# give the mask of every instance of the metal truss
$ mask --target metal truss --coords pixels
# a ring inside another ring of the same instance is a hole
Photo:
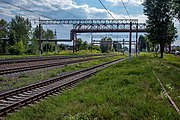
[[[59,20],[39,20],[39,29],[41,25],[73,25],[73,29],[71,29],[70,34],[70,40],[74,41],[73,42],[73,52],[75,51],[77,47],[76,48],[77,38],[77,33],[85,33],[90,32],[88,33],[101,32],[129,32],[129,59],[131,56],[131,47],[132,41],[131,43],[132,36],[132,32],[136,32],[136,54],[137,52],[137,46],[138,32],[147,32],[146,25],[145,23],[138,23],[138,19],[63,19]],[[39,39],[41,42],[41,37]]]
[[[109,42],[118,43],[125,42],[123,43],[128,42],[129,44],[129,41],[106,41],[104,42]],[[99,43],[103,42],[105,41],[98,40],[92,40],[93,43]],[[135,41],[130,41],[133,42],[137,42]]]
[[[90,25],[95,24],[93,25],[98,24],[104,24],[108,25],[115,24],[129,24],[131,22],[132,24],[136,24],[138,23],[138,19],[60,19],[58,20],[39,20],[39,24],[48,25],[53,25],[68,24],[76,25],[83,24]]]
[[[144,23],[131,24],[133,25],[131,26],[130,23],[118,23],[114,24],[80,24],[74,25],[73,29],[70,31],[78,33],[94,32],[130,32],[130,26],[132,27],[131,33],[132,32],[147,32],[146,28],[146,24]]]
[[[131,33],[132,32],[147,32],[145,23],[138,23],[138,19],[62,19],[58,20],[39,20],[39,24],[46,25],[73,25],[72,33],[73,32],[77,33],[94,32],[130,32],[130,27],[132,27]]]
[[[57,42],[55,41],[60,42],[72,42],[72,40],[68,39],[41,39],[42,43],[43,41],[46,42]]]
[[[95,34],[91,35],[89,34],[85,34],[87,35],[83,35],[86,37],[99,38],[100,38],[100,39],[104,37],[111,38],[118,38],[116,39],[123,38],[129,38],[129,35],[125,35],[117,34],[119,35],[109,34]],[[132,38],[136,38],[136,35],[132,35]],[[77,34],[81,36],[82,35],[83,36],[82,34]]]

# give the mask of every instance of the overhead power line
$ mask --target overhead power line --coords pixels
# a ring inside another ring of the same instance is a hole
[[[131,20],[131,17],[123,1],[124,0],[121,0],[122,3],[127,13],[127,14]]]
[[[12,18],[14,17],[14,14],[13,14],[0,10],[0,14],[2,14],[8,16]],[[28,17],[28,18],[31,22],[31,20],[36,20],[36,19],[32,17]],[[25,15],[19,14],[20,16],[27,17]]]
[[[79,18],[74,15],[62,9],[61,10],[70,15],[76,18]],[[46,2],[59,9],[60,9],[60,8],[51,3],[46,0],[45,0]]]
[[[104,8],[113,19],[116,19],[114,17],[104,5],[101,1],[102,0],[99,0],[99,1]]]
[[[51,19],[53,19],[45,15],[35,12],[31,10],[29,10],[20,6],[16,5],[13,4],[5,1],[0,1],[1,2],[5,3],[12,6],[16,7],[21,9],[35,14],[45,18]]]

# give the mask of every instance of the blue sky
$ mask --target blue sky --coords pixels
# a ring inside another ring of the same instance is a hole
[[[86,18],[90,19],[97,18],[112,18],[102,6],[99,1],[100,0],[0,0],[1,1],[6,1],[15,5],[21,6],[22,7],[42,14],[52,18],[55,19],[77,19]],[[40,16],[23,10],[4,3],[0,2],[0,18],[5,19],[9,21],[15,15],[21,15],[24,17],[32,19],[37,19],[41,17],[41,19],[46,19]],[[129,18],[122,4],[121,0],[101,0],[102,2],[113,16],[118,19],[122,19],[126,18],[129,19]],[[145,22],[146,18],[147,17],[143,15],[143,6],[141,5],[143,0],[123,0],[126,6],[131,17],[139,20],[139,22]],[[46,26],[43,28],[49,28],[53,30],[57,29],[58,38],[69,38],[69,30],[70,30],[72,26]],[[178,36],[180,36],[180,24],[178,21],[175,21],[175,24],[178,30]],[[36,25],[33,21],[32,23],[34,27]],[[90,39],[84,37],[84,39]],[[178,38],[180,41],[180,37]]]

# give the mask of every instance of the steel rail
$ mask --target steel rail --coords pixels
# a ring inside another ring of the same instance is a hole
[[[44,57],[34,57],[20,58],[10,58],[0,59],[0,65],[3,64],[10,64],[15,63],[30,62],[42,61],[51,60],[62,59],[75,58],[86,57],[97,56],[101,56],[105,54],[92,54],[90,55],[80,55],[76,56],[78,55],[63,56],[58,56]]]
[[[109,55],[111,56],[106,56],[95,58],[80,59],[76,60],[63,61],[59,62],[50,63],[44,64],[34,65],[22,67],[9,68],[5,69],[1,69],[0,71],[0,75],[2,75],[14,73],[26,71],[32,70],[45,68],[50,67],[62,65],[71,64],[76,63],[83,62],[87,61],[100,59],[112,56],[114,55]]]
[[[10,112],[14,111],[14,110],[23,106],[34,102],[38,100],[48,96],[54,93],[55,93],[59,92],[68,87],[70,87],[76,83],[90,76],[103,69],[119,62],[126,59],[123,58],[121,58],[119,59],[107,62],[87,68],[80,70],[68,73],[65,75],[64,75],[49,79],[45,81],[27,86],[17,89],[0,94],[0,116],[3,116]]]

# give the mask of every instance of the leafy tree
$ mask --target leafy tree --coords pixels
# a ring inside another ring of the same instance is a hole
[[[46,51],[47,49],[47,52],[51,52],[55,51],[55,44],[53,43],[44,43],[43,46],[43,51]]]
[[[48,29],[47,30],[45,33],[47,38],[49,39],[53,39],[54,38],[54,34],[52,30]]]
[[[31,47],[35,48],[34,49],[33,53],[36,53],[38,51],[39,47],[38,48],[39,44],[39,34],[40,36],[39,31],[39,26],[37,25],[35,29],[34,28],[32,35],[33,33],[32,37],[33,35],[33,40],[32,38],[33,41],[31,45]],[[47,29],[47,31],[44,30],[42,26],[40,26],[41,34],[41,38],[44,39],[48,39],[46,40],[51,39],[55,38],[54,37],[53,31],[49,29]],[[45,43],[47,44],[43,44],[43,51],[46,51],[46,47],[49,51],[53,51],[55,47],[54,46],[52,43]]]
[[[4,38],[8,36],[8,23],[3,19],[1,19],[0,22],[0,38]]]
[[[100,48],[102,53],[110,52],[112,49],[112,39],[110,38],[105,37],[101,39]]]
[[[59,47],[60,50],[66,50],[68,45],[64,44],[60,44]]]
[[[26,52],[28,54],[37,54],[38,52],[38,48],[39,44],[37,40],[38,39],[32,38],[30,43],[28,44],[28,48]]]
[[[149,52],[149,44],[147,40],[147,37],[142,35],[140,35],[139,38],[140,45],[139,48],[140,51],[144,51],[148,50]]]
[[[80,38],[79,37],[76,44],[77,48],[77,51],[82,50],[87,50],[89,45],[88,45],[87,41],[82,42],[84,41]]]
[[[33,38],[39,40],[39,26],[38,25],[34,28],[33,33]],[[44,27],[40,26],[41,33],[42,37],[41,35],[42,38],[46,38],[46,31],[42,28]]]
[[[19,55],[21,55],[25,53],[25,48],[22,40],[21,40],[17,42],[12,46],[11,46],[9,50],[10,54]]]
[[[12,46],[17,42],[16,33],[15,31],[11,29],[9,32],[9,46]]]
[[[120,44],[118,41],[114,41],[113,43],[113,47],[116,52],[120,52],[122,48],[121,42]]]
[[[77,51],[81,50],[80,49],[81,46],[82,48],[83,42],[81,38],[78,38],[76,45],[77,47]]]
[[[24,44],[25,48],[27,48],[28,42],[30,38],[29,37],[31,28],[31,24],[29,20],[24,18],[20,16],[15,16],[15,18],[12,18],[11,23],[10,21],[10,25],[9,27],[10,29],[9,33],[10,31],[9,37],[11,42],[9,43],[12,45],[21,40],[22,40],[23,44]]]
[[[88,45],[87,41],[84,41],[81,48],[83,50],[87,50],[88,49]]]
[[[176,30],[172,21],[171,11],[172,1],[170,0],[147,0],[143,3],[144,7],[144,14],[147,15],[148,18],[147,23],[148,35],[148,39],[154,44],[158,44],[160,45],[161,57],[162,58],[163,58],[163,54],[165,45],[170,43],[173,42],[176,32]]]
[[[173,2],[172,8],[174,17],[176,17],[180,22],[180,0],[172,0]]]
[[[93,45],[91,49],[94,50],[101,51],[100,46],[96,45]]]
[[[3,19],[1,19],[0,22],[0,38],[7,38],[8,34],[8,23]],[[0,39],[0,54],[7,54],[7,49],[8,45],[7,47],[7,41]]]
[[[124,51],[128,51],[128,47],[124,46],[123,50],[124,48]]]
[[[45,43],[43,47],[43,51],[47,51],[52,52],[55,50],[55,44],[53,43]],[[45,38],[43,38],[48,40],[49,39],[53,39],[54,37],[53,31],[49,29],[48,29],[45,31],[41,30],[44,32],[42,32],[45,36]]]

